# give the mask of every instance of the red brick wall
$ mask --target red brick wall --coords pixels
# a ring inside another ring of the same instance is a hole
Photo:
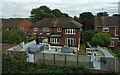
[[[80,29],[76,29],[76,34],[68,35],[70,34],[65,34],[65,29],[62,29],[61,35],[63,36],[60,38],[59,37],[59,45],[64,46],[66,44],[65,40],[67,39],[65,38],[72,38],[76,39],[76,43],[75,46],[78,46],[80,35]],[[53,45],[58,45],[58,44],[50,44]],[[60,34],[60,32],[55,32],[58,33]],[[53,30],[56,31],[56,29]],[[49,41],[50,41],[50,40],[49,39]]]
[[[112,47],[110,48],[117,49],[119,46],[118,39],[112,39],[113,42],[114,40],[114,47]]]
[[[20,25],[18,27],[18,29],[20,29],[26,32],[32,33],[33,32],[33,28],[32,23],[26,20],[23,20],[22,24],[21,22]]]
[[[61,34],[62,36],[63,37],[59,38],[59,46],[60,44],[61,46],[65,45],[65,39],[68,38],[75,38],[76,39],[76,43],[75,46],[77,46],[79,42],[80,34],[80,29],[76,29],[76,34],[71,35],[65,34],[65,29],[61,29],[63,30],[61,32],[57,32],[57,28],[49,28],[49,32],[43,32],[43,28],[39,27],[37,34],[38,33],[43,33],[44,34],[48,33],[53,34]],[[58,44],[50,44],[52,45],[58,45]],[[49,43],[50,43],[50,39],[48,39]]]
[[[109,32],[106,33],[110,34],[115,35],[115,27],[109,27]],[[97,31],[100,32],[104,32],[102,31],[103,27],[97,27]]]
[[[111,34],[115,36],[115,27],[109,27],[109,31],[108,34]],[[114,41],[114,45],[115,45],[113,49],[115,49],[119,47],[119,40],[117,39],[112,40]],[[102,32],[102,28],[104,27],[97,27],[97,31],[100,32]],[[120,28],[118,32],[117,32],[119,36],[118,37],[120,36]]]

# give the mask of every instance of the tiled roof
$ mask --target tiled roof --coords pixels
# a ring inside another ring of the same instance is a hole
[[[18,19],[14,18],[16,19],[2,19],[2,26],[6,28],[14,28],[18,27],[18,26],[22,21],[24,19]]]
[[[34,26],[43,27],[54,27],[67,28],[79,28],[83,25],[70,18],[45,18],[41,20],[34,24]]]
[[[24,21],[28,21],[28,20],[24,18],[19,18],[21,19],[17,18],[14,18],[10,19],[2,19],[2,27],[5,28],[16,28]],[[30,21],[30,23],[31,23],[31,22]]]
[[[95,19],[97,27],[98,26],[113,26],[120,27],[120,17],[116,17],[118,16],[114,17],[116,16],[112,17],[98,17]]]

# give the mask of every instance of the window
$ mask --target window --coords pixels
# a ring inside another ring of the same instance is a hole
[[[109,28],[103,28],[103,30],[101,31],[105,32],[109,32]]]
[[[38,28],[36,27],[34,27],[34,31],[38,31]]]
[[[71,46],[75,46],[76,40],[77,39],[71,38],[66,38],[66,45]]]
[[[59,43],[59,39],[57,38],[50,38],[50,43],[53,43],[58,44]]]
[[[7,28],[7,30],[10,30],[10,28]]]
[[[63,30],[61,28],[57,28],[57,32],[61,32]]]
[[[114,41],[112,41],[110,45],[110,47],[114,47]]]
[[[65,32],[65,34],[75,34],[75,29],[66,29]]]
[[[120,29],[116,28],[115,29],[115,36],[118,36],[118,30]]]
[[[47,27],[43,27],[43,31],[45,32],[49,32],[49,28]]]

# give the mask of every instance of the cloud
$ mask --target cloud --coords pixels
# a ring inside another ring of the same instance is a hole
[[[67,13],[71,16],[73,17],[73,16],[77,15],[77,16],[81,13],[87,11],[89,11],[93,13],[94,14],[95,14],[100,11],[102,11],[102,8],[104,8],[104,10],[109,12],[111,14],[117,13],[118,11],[118,1],[120,0],[98,0],[100,1],[96,0],[81,0],[83,1],[77,0],[2,0],[0,5],[0,9],[2,9],[2,11],[1,13],[0,11],[0,17],[6,17],[4,18],[15,17],[29,17],[30,15],[30,11],[34,8],[36,8],[40,6],[45,5],[51,8],[52,9],[59,9],[63,12]],[[1,14],[2,13],[2,15]]]

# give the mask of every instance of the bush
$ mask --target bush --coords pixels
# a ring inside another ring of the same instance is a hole
[[[104,47],[108,47],[111,43],[112,39],[111,41],[111,36],[109,34],[105,33],[98,33],[94,35],[91,41],[94,46],[98,46],[97,45]]]
[[[10,31],[3,31],[2,42],[5,43],[17,44],[22,42],[24,42],[22,41],[27,42],[27,35],[21,30],[12,30]]]

